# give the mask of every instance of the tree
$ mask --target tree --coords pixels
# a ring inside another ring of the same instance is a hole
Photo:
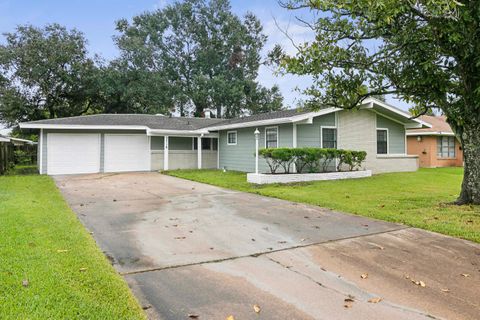
[[[280,63],[281,70],[300,75],[312,75],[314,79],[312,87],[307,89],[312,105],[330,105],[354,109],[365,97],[381,94],[394,94],[406,101],[412,103],[424,113],[433,108],[438,108],[445,114],[450,125],[460,139],[464,153],[465,166],[461,194],[457,200],[457,204],[480,203],[480,6],[480,1],[424,0],[419,1],[365,0],[352,1],[348,0],[331,1],[327,0],[293,0],[282,5],[289,9],[299,9],[306,8],[314,11],[319,18],[312,22],[303,21],[315,34],[315,40],[298,46],[298,54],[291,56],[285,55],[278,46],[270,56]]]
[[[164,95],[173,98],[172,103],[182,116],[192,111],[197,116],[202,114],[204,108],[216,108],[217,116],[234,117],[246,111],[256,112],[257,97],[261,97],[264,103],[262,109],[267,110],[278,109],[278,91],[262,88],[256,81],[261,61],[260,52],[267,38],[262,32],[262,26],[255,16],[249,13],[242,19],[233,14],[228,0],[188,0],[168,5],[163,9],[135,16],[130,24],[126,19],[118,21],[117,30],[122,34],[115,39],[121,53],[119,62],[138,74],[154,73],[166,85],[159,88],[158,96]]]
[[[94,102],[99,74],[95,61],[87,56],[86,41],[82,33],[75,30],[69,30],[57,24],[50,24],[41,29],[28,25],[17,27],[14,33],[4,33],[6,44],[0,46],[0,75],[4,79],[0,79],[0,118],[9,126],[14,126],[19,122],[51,118],[82,115],[87,112],[94,112]]]

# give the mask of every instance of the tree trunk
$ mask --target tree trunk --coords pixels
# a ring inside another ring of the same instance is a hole
[[[461,138],[462,142],[462,147],[464,155],[464,175],[462,184],[461,193],[456,202],[458,204],[480,204],[480,124],[474,125],[469,124],[465,127],[463,127]]]

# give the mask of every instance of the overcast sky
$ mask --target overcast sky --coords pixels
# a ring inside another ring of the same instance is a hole
[[[143,12],[161,8],[172,1],[166,0],[14,0],[0,0],[0,33],[11,32],[19,24],[31,24],[38,26],[56,22],[70,28],[76,28],[84,33],[89,42],[90,53],[96,53],[107,59],[115,58],[118,52],[111,38],[115,33],[115,21],[121,18],[130,18]],[[311,39],[311,32],[297,24],[295,17],[299,13],[286,10],[280,7],[277,0],[231,0],[233,11],[239,15],[243,15],[248,11],[253,12],[260,20],[269,39],[264,50],[264,55],[277,43],[282,45],[292,53],[294,49],[289,39],[277,28],[277,24],[283,29],[297,42],[307,41]],[[308,84],[308,79],[291,76],[278,77],[268,67],[262,67],[259,73],[259,82],[266,86],[279,85],[284,96],[286,105],[293,106],[301,98],[295,87],[305,88]],[[392,103],[402,108],[406,108],[406,104],[391,100]],[[0,36],[0,41],[4,40]]]

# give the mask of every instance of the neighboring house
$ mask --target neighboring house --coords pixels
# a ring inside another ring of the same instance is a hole
[[[376,99],[367,99],[358,110],[351,111],[334,108],[327,108],[314,112],[303,110],[287,110],[234,119],[188,118],[147,115],[107,114],[35,121],[20,124],[20,128],[40,129],[39,147],[41,155],[38,162],[41,174],[62,174],[108,172],[166,170],[185,168],[220,168],[249,172],[253,172],[255,165],[255,128],[260,131],[260,147],[317,147],[362,150],[367,152],[366,168],[375,172],[413,171],[418,169],[418,157],[406,155],[406,129],[429,127],[427,123],[417,119],[411,120],[409,114]],[[264,160],[260,164],[260,171],[267,172],[267,165]]]
[[[436,167],[463,166],[463,152],[459,141],[446,120],[446,116],[421,116],[420,119],[431,124],[431,128],[413,129],[407,130],[408,154],[414,154],[419,156],[420,167]]]

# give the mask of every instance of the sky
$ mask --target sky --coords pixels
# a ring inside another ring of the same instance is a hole
[[[42,26],[49,23],[58,23],[69,28],[75,28],[83,32],[88,40],[90,53],[99,55],[108,60],[115,58],[118,52],[111,36],[116,35],[115,26],[115,21],[122,18],[129,19],[144,12],[160,9],[172,1],[169,0],[14,0],[0,0],[0,34],[13,31],[17,25],[30,24],[37,26]],[[295,43],[299,43],[310,40],[312,36],[311,31],[301,26],[296,19],[300,12],[286,10],[279,5],[278,0],[231,0],[232,11],[241,17],[247,12],[253,12],[263,24],[268,40],[263,51],[264,56],[277,43],[281,45],[290,53],[294,53],[294,47],[289,39],[280,31],[279,27],[288,33]],[[276,76],[273,69],[266,67],[261,67],[258,80],[263,85],[269,87],[276,84],[280,87],[286,105],[292,107],[303,97],[295,88],[306,88],[310,83],[309,79],[291,75],[283,76]],[[393,104],[404,109],[407,107],[404,103],[390,99]]]

